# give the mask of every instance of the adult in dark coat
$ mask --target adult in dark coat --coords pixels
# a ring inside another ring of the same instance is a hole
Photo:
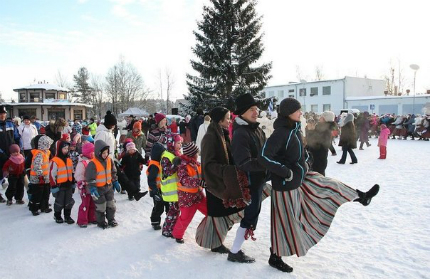
[[[344,164],[346,160],[346,159],[348,152],[351,158],[351,164],[356,164],[358,161],[353,150],[353,149],[357,148],[357,139],[356,132],[354,124],[354,117],[351,113],[347,113],[349,114],[345,117],[344,124],[341,128],[341,133],[340,137],[339,144],[342,148],[342,156],[340,160],[336,163],[343,164]]]
[[[408,118],[404,124],[407,130],[407,135],[402,139],[406,140],[408,136],[411,136],[411,140],[414,140],[414,135],[415,127],[414,122],[415,124],[415,115],[413,114],[411,115],[409,115]]]
[[[52,158],[56,153],[56,142],[60,140],[62,136],[62,132],[64,128],[67,124],[66,120],[64,118],[60,118],[56,120],[51,120],[47,126],[45,128],[45,135],[49,137],[53,140],[53,142],[50,148],[51,156]]]
[[[305,255],[310,248],[318,243],[328,231],[338,209],[342,204],[354,200],[366,206],[379,191],[379,185],[375,185],[367,192],[353,189],[338,180],[332,179],[307,169],[300,125],[301,105],[295,98],[286,98],[281,102],[279,115],[274,124],[274,131],[264,146],[259,160],[271,173],[273,190],[271,196],[271,245],[269,265],[284,272],[292,272],[293,268],[282,261],[282,256],[296,255],[300,257]]]
[[[335,117],[334,113],[330,111],[325,111],[321,116],[317,125],[316,125],[314,130],[308,130],[306,134],[307,150],[311,153],[313,160],[312,164],[311,169],[325,176],[325,170],[327,165],[328,150],[332,144],[332,132],[335,127],[334,118]]]
[[[366,146],[369,147],[372,145],[369,142],[369,135],[370,125],[369,114],[366,110],[363,114],[362,118],[361,116],[360,129],[360,138],[359,136],[360,144],[360,150],[363,150],[363,144],[366,143]]]
[[[199,245],[205,248],[210,248],[212,252],[227,253],[230,251],[223,244],[225,238],[227,233],[238,219],[237,214],[240,211],[250,202],[250,197],[247,178],[244,172],[237,170],[231,154],[230,142],[228,128],[230,121],[230,113],[227,108],[217,107],[212,110],[210,115],[212,120],[202,141],[201,159],[202,167],[202,176],[206,183],[206,189],[208,216],[203,219],[197,229],[196,236],[196,240]]]
[[[192,118],[190,122],[190,126],[189,127],[191,135],[191,141],[196,142],[198,130],[201,124],[203,124],[204,120],[204,116],[203,111],[202,109],[197,109],[197,115]],[[182,134],[182,131],[181,132]]]
[[[259,110],[256,102],[251,94],[245,94],[238,97],[235,102],[237,110],[233,113],[238,115],[235,119],[233,125],[232,154],[237,167],[246,173],[249,180],[249,187],[251,195],[251,203],[245,207],[244,216],[237,231],[236,236],[228,257],[229,261],[246,263],[255,262],[255,259],[246,255],[241,251],[241,247],[245,240],[249,236],[253,237],[253,232],[256,228],[259,214],[261,210],[262,192],[267,180],[267,175],[266,168],[258,162],[258,157],[266,140],[265,134],[257,121]]]

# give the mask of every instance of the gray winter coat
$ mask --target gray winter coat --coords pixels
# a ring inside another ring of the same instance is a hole
[[[116,175],[117,171],[114,162],[109,156],[106,160],[101,157],[101,151],[105,149],[105,148],[110,146],[107,143],[102,140],[97,140],[95,143],[95,148],[94,152],[95,154],[95,158],[99,160],[105,169],[107,165],[107,160],[111,160],[111,170],[112,182],[113,182],[117,181],[117,177]],[[96,186],[96,175],[97,173],[95,164],[91,161],[90,161],[85,171],[85,178],[87,182],[89,188],[93,186]]]

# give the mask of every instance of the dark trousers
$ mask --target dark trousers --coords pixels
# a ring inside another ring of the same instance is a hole
[[[41,212],[49,208],[50,184],[29,184],[29,190],[31,194],[31,198],[29,206],[29,210],[32,212],[37,212],[40,208]]]
[[[67,187],[59,187],[60,190],[57,193],[53,194],[54,198],[55,198],[54,209],[55,212],[61,212],[63,208],[64,210],[72,209],[72,208],[75,202],[73,198],[74,189],[71,185]]]
[[[27,150],[22,151],[24,152],[24,157],[27,158],[31,153],[31,149]]]
[[[8,179],[9,183],[9,185],[5,193],[6,196],[8,200],[12,200],[13,196],[18,202],[18,200],[22,200],[24,195],[24,173],[20,174],[22,175],[14,175],[10,174]]]
[[[150,216],[151,224],[152,226],[161,224],[161,215],[165,212],[167,216],[167,214],[169,210],[169,203],[163,201],[159,201],[153,200],[154,204],[154,206],[152,210],[151,217]]]
[[[251,204],[246,206],[244,210],[244,216],[242,220],[241,219],[240,227],[245,228],[251,228],[255,230],[258,222],[258,218],[261,210],[262,194],[265,183],[260,186],[256,188],[250,187],[251,200]]]
[[[348,152],[351,158],[352,163],[356,163],[358,162],[354,152],[353,151],[351,147],[346,146],[342,146],[342,156],[339,162],[344,163],[345,163],[347,156],[347,154]]]
[[[332,154],[336,154],[336,151],[333,145],[333,142],[331,142],[331,144],[329,148],[329,149]]]
[[[132,179],[130,180],[134,185],[135,188],[128,189],[127,192],[129,198],[133,198],[133,196],[139,192],[140,192],[140,178],[136,178],[138,179]]]

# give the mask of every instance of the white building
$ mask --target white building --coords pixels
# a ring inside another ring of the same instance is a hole
[[[393,113],[397,115],[404,115],[413,113],[416,114],[423,114],[423,109],[426,105],[430,106],[430,94],[423,94],[425,95],[409,96],[378,96],[366,97],[368,96],[360,97],[350,97],[345,100],[346,105],[345,108],[359,109],[362,112],[367,111],[370,113],[374,113],[378,115],[389,113],[391,114]]]
[[[339,114],[341,109],[348,108],[348,102],[349,98],[364,97],[371,97],[384,95],[385,85],[385,80],[351,77],[346,77],[342,79],[309,82],[291,83],[286,85],[265,87],[263,91],[264,91],[266,97],[276,97],[278,100],[278,104],[283,99],[289,97],[295,98],[301,102],[303,111],[305,112],[312,111],[318,113],[328,110],[332,110],[335,114]]]
[[[17,116],[22,117],[25,115],[34,116],[42,121],[47,121],[52,119],[56,119],[61,117],[67,120],[80,119],[87,119],[87,109],[92,107],[92,105],[71,102],[68,96],[69,90],[53,84],[43,83],[39,83],[24,87],[13,89],[18,95],[18,102],[11,102],[2,104],[7,108],[9,117]]]

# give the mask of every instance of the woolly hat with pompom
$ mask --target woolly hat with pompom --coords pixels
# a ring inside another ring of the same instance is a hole
[[[94,144],[90,143],[85,143],[82,148],[82,152],[83,156],[85,156],[87,158],[91,158],[91,153],[95,152],[94,151]]]

